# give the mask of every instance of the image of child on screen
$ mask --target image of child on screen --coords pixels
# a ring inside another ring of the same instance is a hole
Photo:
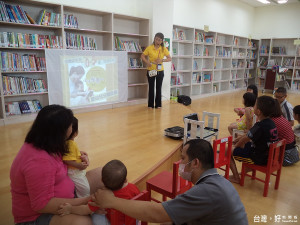
[[[69,73],[69,80],[70,100],[70,105],[73,106],[88,104],[89,103],[89,99],[93,94],[93,92],[91,91],[86,91],[85,88],[84,84],[82,80],[83,76],[85,75],[85,71],[83,67],[81,66],[72,66]]]

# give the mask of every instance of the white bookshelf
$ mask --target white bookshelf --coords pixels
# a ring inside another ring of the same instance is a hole
[[[258,75],[259,85],[260,88],[264,88],[264,83],[266,72],[267,66],[272,63],[276,63],[274,64],[288,69],[284,76],[284,77],[288,84],[288,91],[299,93],[300,89],[300,57],[299,59],[300,53],[299,46],[294,45],[294,40],[298,39],[300,38],[272,38],[268,39],[264,39],[260,40],[260,46],[258,64],[259,71]],[[279,81],[282,86],[286,84],[283,82]],[[265,51],[266,47],[268,47],[268,51]],[[278,82],[276,85],[279,86]]]
[[[104,12],[96,10],[80,8],[58,4],[54,4],[35,1],[18,0],[14,1],[5,0],[4,3],[12,5],[20,5],[35,21],[39,16],[40,12],[45,9],[47,11],[56,13],[61,15],[60,20],[60,25],[53,26],[49,26],[33,24],[24,24],[12,22],[6,22],[0,21],[0,32],[10,32],[30,34],[53,35],[58,36],[61,40],[61,49],[81,49],[81,47],[67,46],[67,37],[78,35],[86,36],[94,40],[96,44],[96,50],[116,50],[114,42],[116,36],[125,41],[133,41],[139,44],[143,49],[148,46],[150,42],[149,35],[149,19],[141,18],[118,14],[111,12]],[[47,75],[46,71],[7,71],[9,72],[0,71],[1,80],[0,89],[0,125],[29,121],[35,118],[36,113],[24,114],[20,115],[6,116],[5,103],[13,101],[33,100],[38,99],[43,107],[49,104],[48,91],[35,93],[8,95],[4,95],[2,80],[3,76],[13,76],[43,79],[47,82]],[[146,102],[148,87],[146,75],[146,69],[143,65],[136,68],[128,67],[128,102],[125,103],[115,104],[115,107]],[[0,46],[0,51],[21,54],[33,54],[39,57],[45,57],[45,52],[43,48],[19,47]],[[72,15],[77,18],[78,23],[78,27],[70,26],[64,24],[64,14],[68,15]],[[141,55],[142,51],[127,51],[128,58],[139,59]],[[93,49],[84,49],[88,51]]]
[[[255,83],[258,48],[258,40],[249,40],[248,38],[214,32],[213,31],[207,32],[201,29],[173,25],[173,39],[172,43],[173,51],[172,62],[177,71],[172,71],[171,78],[171,96],[182,94],[197,98],[215,93],[221,93],[243,88],[250,84]],[[178,85],[174,85],[174,80],[178,79],[179,76],[179,80],[184,80],[184,84]],[[192,51],[193,55],[189,55]],[[193,49],[191,51],[191,45]]]

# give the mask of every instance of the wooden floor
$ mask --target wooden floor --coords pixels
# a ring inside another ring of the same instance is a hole
[[[76,115],[79,120],[79,135],[76,140],[80,149],[88,152],[91,163],[89,169],[104,165],[108,161],[112,159],[119,159],[123,161],[128,169],[128,177],[129,181],[133,181],[141,176],[155,164],[177,147],[180,141],[173,140],[163,136],[163,132],[165,128],[178,125],[183,127],[183,115],[194,112],[198,112],[201,116],[203,111],[217,112],[221,114],[220,137],[228,136],[227,127],[229,123],[235,121],[236,117],[233,112],[233,107],[242,107],[242,91],[230,93],[194,100],[190,106],[184,106],[180,104],[164,101],[162,109],[149,109],[144,105],[139,105],[80,114]],[[300,189],[300,163],[293,166],[284,168],[279,190],[274,191],[274,179],[271,177],[271,186],[269,190],[269,194],[267,198],[262,197],[263,188],[263,184],[257,181],[252,181],[246,178],[245,187],[241,187],[237,184],[233,184],[239,193],[244,204],[248,214],[249,224],[253,224],[255,215],[266,215],[268,218],[266,224],[274,224],[274,215],[289,216],[298,216],[298,223],[300,223],[300,198],[297,197]],[[11,125],[0,127],[0,225],[8,225],[13,224],[13,220],[11,212],[11,202],[9,172],[12,161],[23,143],[26,134],[31,124],[32,123],[22,123],[24,124]],[[290,94],[287,99],[291,104],[296,105],[300,104],[299,95],[294,94]]]

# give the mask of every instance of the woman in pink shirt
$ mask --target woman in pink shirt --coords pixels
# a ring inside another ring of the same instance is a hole
[[[66,138],[72,133],[72,125],[73,113],[71,110],[59,105],[50,105],[43,108],[38,114],[32,126],[27,135],[24,143],[13,162],[10,172],[12,200],[12,210],[14,218],[16,224],[28,225],[32,224],[39,225],[52,225],[56,224],[73,225],[91,225],[92,221],[89,216],[69,215],[65,217],[61,217],[57,215],[58,206],[66,202],[75,205],[86,204],[91,197],[81,198],[74,198],[74,184],[67,174],[67,167],[62,160],[62,156],[68,152],[66,144]],[[97,169],[89,171],[90,177],[87,173],[87,177],[92,179],[96,177],[101,179],[101,169]],[[100,182],[96,185],[95,180],[91,183],[91,192],[101,186]],[[88,158],[86,153],[84,153],[82,159],[88,163]]]

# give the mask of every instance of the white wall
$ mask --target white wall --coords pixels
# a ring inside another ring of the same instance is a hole
[[[43,2],[44,2],[61,4],[71,6],[97,10],[116,13],[139,17],[151,19],[152,17],[152,0],[39,0]]]
[[[153,0],[153,8],[152,29],[152,36],[149,40],[153,41],[153,37],[157,32],[161,32],[163,33],[165,38],[170,38],[171,41],[172,39],[173,17],[173,0]],[[162,100],[169,100],[170,98],[170,88],[171,66],[171,62],[167,62],[169,63],[164,63],[164,72],[165,74],[162,87]],[[169,49],[173,49],[171,45]]]
[[[174,0],[174,24],[202,29],[204,28],[204,25],[209,25],[209,29],[212,31],[231,34],[248,37],[249,35],[253,33],[254,22],[255,8],[236,0]]]
[[[255,38],[260,38],[258,39],[265,38],[293,38],[300,37],[300,3],[295,3],[291,4],[276,6],[269,6],[257,8],[256,7],[254,21],[255,21],[254,34]]]

